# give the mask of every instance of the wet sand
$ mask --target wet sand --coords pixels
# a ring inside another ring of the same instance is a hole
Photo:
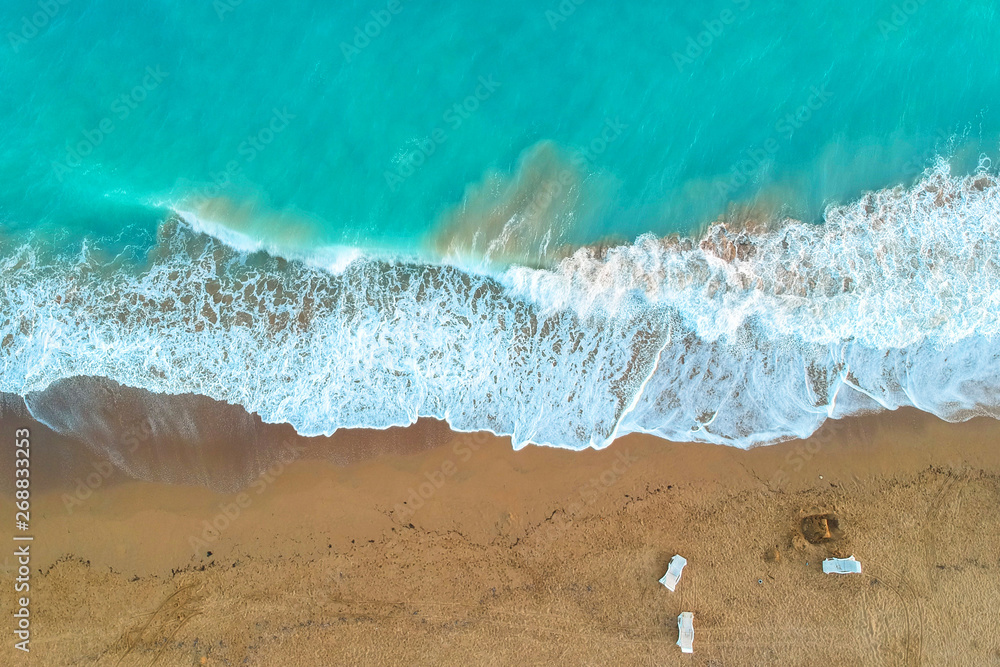
[[[185,485],[131,480],[89,448],[33,425],[32,641],[30,659],[15,651],[9,630],[0,654],[2,664],[243,665],[422,664],[891,665],[1000,664],[1000,446],[1000,423],[983,418],[956,425],[906,410],[829,424],[811,439],[744,451],[710,445],[670,443],[644,436],[628,436],[604,451],[579,453],[531,447],[514,453],[507,440],[482,434],[454,434],[434,421],[388,432],[355,432],[328,439],[302,439],[279,427],[265,427],[254,451],[269,450],[263,471],[232,461],[243,490],[220,484]],[[161,451],[165,443],[140,438],[130,455],[169,470],[177,454]],[[235,437],[202,461],[185,444],[182,464],[212,470],[242,447]],[[823,575],[820,560],[831,555],[858,557],[862,575]],[[676,644],[679,612],[694,611],[694,655],[682,655]],[[674,594],[656,582],[676,552],[689,560]],[[10,461],[4,461],[3,511],[12,517]],[[7,558],[2,579],[5,601],[13,599],[13,559]],[[9,408],[2,422],[5,438],[26,419]],[[827,516],[830,537],[813,534],[808,516]]]

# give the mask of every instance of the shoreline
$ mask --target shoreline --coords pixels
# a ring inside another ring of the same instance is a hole
[[[994,595],[1000,593],[996,506],[1000,496],[1000,423],[985,418],[952,425],[911,409],[829,423],[811,439],[745,450],[628,435],[605,450],[580,452],[534,447],[513,452],[508,439],[443,431],[433,422],[391,432],[354,433],[354,445],[375,454],[343,465],[310,457],[308,447],[294,442],[242,490],[216,492],[201,487],[126,480],[114,472],[91,489],[85,482],[100,474],[86,457],[71,465],[65,450],[32,475],[64,476],[33,498],[35,540],[33,561],[35,657],[48,656],[46,664],[94,664],[130,653],[123,664],[146,664],[158,654],[168,664],[274,664],[275,660],[307,662],[545,661],[689,664],[675,645],[677,613],[695,612],[695,660],[723,664],[943,664],[958,658],[959,634],[972,642],[962,655],[981,665],[999,659]],[[833,542],[812,545],[799,537],[803,515],[834,513],[841,531]],[[855,555],[865,568],[861,576],[822,575],[819,561],[829,555]],[[690,561],[675,594],[656,583],[674,552]],[[33,448],[59,447],[36,434]],[[391,452],[390,439],[413,448]],[[159,620],[139,631],[148,614]]]
[[[792,222],[779,233],[741,234],[718,225],[698,244],[645,237],[602,254],[580,253],[553,272],[510,267],[501,279],[450,268],[362,261],[338,275],[262,253],[249,256],[176,220],[164,224],[142,270],[125,261],[80,269],[76,261],[36,261],[28,252],[8,281],[14,296],[4,312],[33,314],[0,350],[9,372],[3,387],[37,402],[60,401],[72,408],[81,378],[109,378],[99,389],[118,383],[162,394],[195,394],[245,406],[272,423],[291,423],[300,433],[329,434],[346,425],[380,428],[408,423],[418,414],[447,419],[463,430],[483,429],[515,436],[518,445],[536,441],[577,449],[608,444],[618,433],[656,433],[675,441],[691,439],[746,446],[810,434],[827,415],[841,416],[909,404],[952,421],[976,412],[997,415],[994,391],[1000,368],[990,342],[1000,332],[988,298],[1000,285],[994,265],[982,260],[1000,237],[1000,182],[992,175],[953,177],[944,165],[908,190],[881,191],[839,209],[823,227]],[[59,406],[34,413],[68,433],[77,430]],[[50,332],[71,363],[52,353],[43,332]],[[975,288],[953,291],[948,274]]]

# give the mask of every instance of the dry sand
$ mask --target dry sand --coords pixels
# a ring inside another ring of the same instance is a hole
[[[241,665],[444,664],[869,665],[1000,665],[1000,455],[998,422],[982,419],[952,426],[911,410],[831,423],[811,439],[747,451],[629,436],[603,451],[578,453],[531,447],[515,453],[507,440],[478,434],[452,434],[437,424],[353,436],[356,449],[371,441],[412,442],[414,454],[398,451],[343,465],[310,459],[317,443],[290,439],[289,464],[276,463],[242,492],[217,493],[201,487],[130,481],[87,453],[35,429],[31,657],[16,652],[7,629],[0,664]],[[863,575],[833,576],[820,572],[823,557],[854,554],[864,565]],[[694,611],[695,654],[683,656],[676,644],[679,612]],[[689,561],[675,594],[656,583],[675,552]],[[814,545],[811,519],[824,514],[831,535]],[[2,583],[5,606],[13,600],[12,560],[8,557]],[[2,511],[13,517],[8,481]]]

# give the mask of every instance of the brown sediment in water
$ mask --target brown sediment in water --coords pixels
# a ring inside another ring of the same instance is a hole
[[[585,206],[581,186],[584,175],[552,142],[541,142],[524,153],[513,175],[492,171],[485,174],[481,182],[466,189],[462,201],[445,215],[432,242],[434,251],[441,256],[471,258],[497,264],[514,263],[535,266],[551,265],[565,250],[564,232],[571,223],[577,222]]]
[[[33,431],[32,656],[40,664],[304,664],[538,664],[686,664],[677,647],[676,617],[682,610],[695,612],[695,661],[715,665],[802,664],[992,664],[1000,660],[999,549],[1000,424],[986,418],[950,425],[911,409],[829,423],[812,438],[748,451],[629,435],[602,451],[573,452],[534,447],[512,452],[509,440],[482,434],[456,434],[429,420],[391,432],[356,432],[341,440],[283,442],[280,427],[260,426],[260,450],[274,449],[269,465],[243,489],[219,493],[203,487],[127,480],[89,484],[83,472],[102,465],[90,448],[53,435],[6,401],[0,427],[5,434],[29,424]],[[861,560],[863,575],[822,574],[821,560],[832,555]],[[656,582],[676,552],[689,560],[674,594]],[[179,457],[147,439],[134,456],[169,462]],[[205,461],[239,455],[241,442],[234,436]],[[3,664],[15,664],[11,640],[0,649]],[[3,459],[4,480],[12,479],[12,455]],[[12,517],[9,480],[2,507]],[[2,586],[12,591],[9,559]]]
[[[585,226],[600,215],[602,196],[609,196],[615,185],[605,176],[593,170],[593,165],[565,153],[549,142],[541,142],[524,152],[512,174],[492,170],[486,173],[480,183],[467,189],[461,202],[444,215],[432,242],[433,251],[442,256],[477,261],[500,266],[515,264],[537,268],[550,268],[581,250],[602,260],[611,249],[631,244],[631,239],[612,234],[585,244],[574,238],[569,228]],[[685,248],[725,234],[734,236],[763,235],[795,220],[788,219],[786,202],[794,200],[793,192],[773,189],[759,193],[753,198],[725,202],[715,217],[684,219],[688,225],[701,225],[683,236],[675,233],[657,239],[665,248]],[[662,221],[678,218],[675,211],[635,212],[652,217],[650,227],[662,226]],[[701,200],[716,188],[699,182],[694,187],[703,191],[680,199]]]

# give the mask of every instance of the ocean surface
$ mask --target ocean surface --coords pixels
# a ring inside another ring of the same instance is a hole
[[[952,421],[1000,413],[1000,63],[1000,8],[991,0],[878,0],[792,4],[770,0],[436,3],[413,0],[277,3],[254,0],[7,0],[0,10],[0,392],[22,395],[36,418],[67,433],[100,416],[45,397],[58,384],[83,375],[167,395],[196,394],[233,404],[306,435],[409,424],[424,416],[446,420],[454,429],[510,435],[516,448],[529,443],[571,448],[601,447],[630,432],[745,447],[809,435],[831,418],[910,405]]]

